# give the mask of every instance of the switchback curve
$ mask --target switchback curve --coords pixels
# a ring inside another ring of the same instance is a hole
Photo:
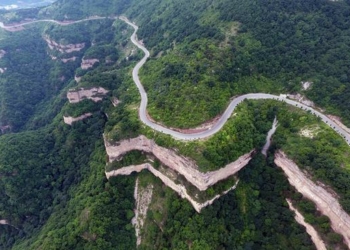
[[[206,138],[218,132],[224,125],[229,118],[236,107],[239,104],[246,99],[250,100],[267,99],[272,99],[285,102],[296,107],[309,111],[315,115],[319,116],[321,120],[329,125],[344,138],[350,146],[350,134],[346,132],[343,128],[339,126],[324,114],[304,104],[289,99],[283,95],[279,96],[265,93],[252,93],[239,96],[232,100],[225,111],[219,119],[210,129],[196,133],[187,134],[176,131],[155,123],[148,118],[146,107],[147,109],[148,99],[147,94],[138,76],[140,68],[144,65],[151,53],[138,41],[136,34],[138,29],[138,26],[131,22],[125,17],[120,17],[121,20],[134,28],[134,31],[130,38],[133,44],[143,51],[145,55],[137,64],[134,68],[132,73],[133,79],[138,89],[141,96],[141,102],[139,110],[139,115],[142,122],[151,128],[159,132],[170,135],[176,139],[185,140],[193,140]]]

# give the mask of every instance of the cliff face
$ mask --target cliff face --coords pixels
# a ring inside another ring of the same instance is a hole
[[[314,227],[309,224],[310,223],[305,222],[303,215],[295,208],[293,206],[290,200],[287,199],[287,202],[289,206],[290,210],[292,210],[295,214],[295,220],[301,225],[305,227],[307,232],[311,237],[311,238],[315,245],[317,249],[318,250],[327,250],[327,248],[325,244],[318,234]]]
[[[281,151],[280,151],[275,154],[275,164],[281,168],[287,176],[290,183],[292,185],[302,194],[307,198],[313,202],[314,202],[320,212],[325,215],[330,219],[333,230],[338,233],[342,235],[346,244],[350,249],[350,216],[343,210],[338,201],[336,197],[331,193],[321,186],[318,185],[309,179],[307,177],[292,160],[288,159],[286,155]]]
[[[124,167],[120,169],[111,171],[110,172],[106,172],[106,175],[107,179],[114,176],[123,175],[129,175],[133,172],[140,172],[145,169],[149,170],[152,174],[159,178],[164,184],[179,194],[182,198],[186,199],[191,203],[195,210],[199,213],[201,209],[209,205],[210,205],[217,199],[223,195],[236,188],[238,182],[232,187],[226,191],[222,194],[217,195],[211,199],[203,203],[200,203],[194,200],[188,193],[185,186],[176,183],[168,177],[159,171],[154,168],[151,164],[147,163],[144,163],[146,164],[127,166],[129,167]]]
[[[119,142],[118,145],[111,145],[105,138],[105,145],[106,151],[109,157],[109,161],[112,162],[119,159],[123,155],[128,152],[133,150],[137,150],[153,154],[164,165],[174,170],[185,177],[186,179],[201,191],[205,190],[216,183],[236,173],[245,166],[246,166],[251,159],[254,150],[242,156],[235,161],[218,170],[205,173],[198,171],[198,167],[193,160],[176,154],[173,150],[168,149],[158,146],[154,141],[149,139],[142,135],[139,137]]]
[[[84,59],[83,57],[81,64],[81,68],[85,70],[93,67],[95,63],[98,63],[99,61],[99,59]]]
[[[53,40],[48,37],[44,37],[44,39],[47,43],[50,50],[55,50],[60,52],[66,54],[79,51],[85,48],[85,43],[69,44],[62,44],[57,42]]]
[[[77,103],[83,100],[84,99],[89,99],[94,101],[95,102],[102,101],[104,95],[106,95],[109,91],[101,87],[96,88],[86,89],[82,88],[78,90],[69,90],[67,94],[67,97],[69,101],[69,103]]]

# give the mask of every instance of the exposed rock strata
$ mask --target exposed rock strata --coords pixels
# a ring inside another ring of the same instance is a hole
[[[246,166],[251,159],[254,150],[240,157],[235,161],[218,170],[205,173],[198,171],[198,167],[193,160],[176,154],[173,150],[158,146],[154,141],[149,139],[142,135],[132,139],[125,140],[118,142],[118,145],[112,145],[105,139],[105,145],[106,151],[109,157],[109,161],[112,162],[119,159],[123,155],[128,152],[133,150],[137,150],[153,154],[164,165],[174,170],[185,177],[193,185],[202,191],[222,180],[236,173],[245,166]]]
[[[64,120],[64,123],[68,124],[66,125],[71,125],[75,122],[85,119],[93,115],[91,114],[93,113],[87,113],[85,114],[84,114],[78,117],[69,117],[63,116]]]
[[[325,244],[313,226],[306,222],[305,221],[303,216],[297,209],[293,207],[292,203],[287,198],[287,202],[289,206],[290,210],[292,210],[295,214],[295,220],[301,225],[305,227],[308,234],[309,234],[317,249],[318,250],[327,250],[327,248]]]
[[[145,219],[146,219],[148,208],[150,204],[152,199],[153,190],[153,186],[154,185],[150,184],[145,188],[143,189],[139,188],[139,180],[137,179],[135,187],[134,196],[136,203],[135,216],[132,220],[132,222],[133,226],[134,224],[137,241],[137,245],[138,247],[141,243],[141,236],[140,232],[143,227]]]
[[[320,212],[325,215],[329,217],[333,230],[339,234],[343,235],[346,245],[350,248],[350,216],[343,210],[338,201],[331,193],[324,188],[316,184],[307,177],[298,167],[292,160],[288,159],[286,155],[280,151],[275,154],[275,165],[280,166],[287,176],[290,183],[292,185],[302,194],[308,199],[314,202]]]
[[[81,68],[85,70],[93,67],[95,63],[97,63],[100,61],[97,59],[82,59],[81,66]]]
[[[78,90],[69,90],[67,94],[67,97],[70,103],[77,103],[83,100],[84,99],[89,99],[94,101],[95,102],[102,101],[102,96],[106,95],[109,91],[101,87],[96,88],[86,89],[82,88]]]
[[[72,62],[76,60],[76,57],[73,57],[69,58],[64,58],[60,60],[64,63],[71,62]]]
[[[163,183],[176,192],[183,198],[188,200],[192,205],[198,213],[202,210],[201,209],[209,205],[210,205],[217,199],[223,195],[236,188],[238,182],[232,187],[226,191],[222,194],[218,194],[213,198],[203,203],[200,203],[196,201],[188,194],[186,189],[185,186],[176,183],[168,177],[159,171],[154,168],[151,164],[147,163],[144,163],[146,164],[127,166],[129,167],[124,167],[120,169],[111,171],[110,172],[106,172],[106,175],[107,179],[114,176],[123,175],[129,175],[133,172],[140,172],[145,169],[149,170],[150,172],[160,179]]]
[[[65,44],[61,44],[53,40],[48,37],[45,37],[44,39],[47,43],[50,49],[52,50],[56,50],[62,53],[70,53],[79,51],[85,48],[85,43],[69,44],[63,45]]]

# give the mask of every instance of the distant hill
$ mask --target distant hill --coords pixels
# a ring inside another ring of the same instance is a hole
[[[25,0],[21,1],[17,0],[2,0],[0,4],[0,9],[10,10],[15,9],[31,8],[35,7],[46,6],[56,1],[54,0]]]

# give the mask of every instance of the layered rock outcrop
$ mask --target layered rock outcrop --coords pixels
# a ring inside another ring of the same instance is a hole
[[[129,175],[133,172],[140,172],[145,169],[149,170],[152,174],[159,178],[164,184],[179,194],[182,198],[187,199],[198,213],[202,210],[201,209],[209,205],[210,205],[217,199],[223,195],[236,188],[238,182],[232,187],[223,193],[217,195],[211,199],[203,203],[200,203],[194,200],[188,193],[185,186],[176,183],[168,177],[159,171],[154,168],[151,164],[147,163],[144,163],[146,164],[127,166],[129,167],[124,167],[120,169],[111,171],[110,172],[106,172],[106,175],[107,179],[114,176],[123,175]]]
[[[69,117],[63,116],[64,120],[64,123],[68,124],[66,125],[71,125],[75,122],[86,119],[87,118],[93,115],[91,114],[93,113],[88,113],[84,114],[78,117]]]
[[[74,57],[68,58],[62,58],[61,60],[63,63],[72,62],[76,60],[76,59],[75,55]]]
[[[81,68],[85,70],[93,67],[95,63],[98,63],[99,61],[99,59],[84,59],[83,57],[81,64]]]
[[[317,249],[318,250],[327,250],[327,248],[325,244],[313,226],[306,222],[305,221],[303,215],[292,205],[291,201],[287,199],[287,202],[289,206],[290,210],[292,210],[295,214],[295,219],[298,223],[306,228],[306,232],[309,234]]]
[[[176,154],[175,151],[162,147],[158,146],[154,141],[149,139],[142,135],[141,136],[131,139],[120,141],[114,146],[105,139],[104,138],[106,151],[109,157],[109,161],[112,162],[119,159],[121,156],[130,151],[137,150],[152,154],[164,165],[174,170],[185,177],[191,184],[195,186],[201,191],[205,190],[216,183],[236,173],[245,166],[247,165],[252,158],[252,154],[255,150],[243,155],[233,162],[218,170],[209,172],[203,173],[198,170],[198,167],[193,160]]]
[[[308,199],[315,203],[316,206],[319,211],[330,219],[331,225],[334,231],[342,235],[347,246],[350,248],[350,217],[343,209],[334,195],[323,187],[317,184],[312,181],[300,170],[298,166],[281,151],[280,151],[275,154],[275,164],[281,168],[287,176],[290,183],[292,185],[302,194]]]
[[[69,90],[67,94],[67,97],[69,101],[69,103],[77,103],[85,99],[89,99],[95,102],[98,102],[103,100],[103,96],[105,96],[109,91],[101,87],[94,87],[96,88],[87,89],[81,88],[78,90]]]
[[[85,48],[85,43],[69,44],[62,44],[57,42],[53,40],[48,37],[44,37],[44,39],[47,43],[50,50],[55,50],[60,52],[61,53],[65,53],[65,54],[79,51]]]

